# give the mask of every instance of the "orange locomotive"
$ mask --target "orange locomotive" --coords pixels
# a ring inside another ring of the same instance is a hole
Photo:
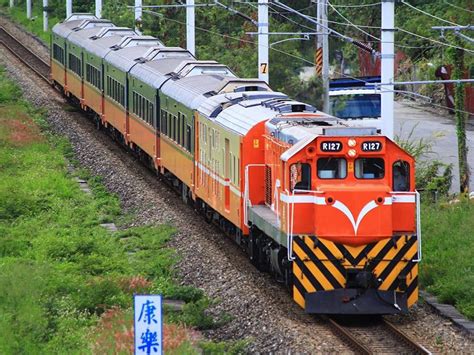
[[[388,314],[405,312],[418,300],[417,264],[421,258],[418,195],[414,188],[414,159],[389,139],[378,134],[374,128],[353,127],[306,104],[289,99],[285,94],[274,91],[263,81],[237,78],[228,67],[213,61],[199,61],[184,49],[165,46],[155,38],[137,35],[133,30],[116,27],[107,20],[99,20],[90,15],[74,15],[53,28],[51,66],[53,83],[95,118],[98,124],[169,180],[179,191],[183,200],[202,212],[207,221],[216,223],[248,252],[250,259],[259,269],[271,272],[291,290],[295,301],[309,313],[330,314]]]

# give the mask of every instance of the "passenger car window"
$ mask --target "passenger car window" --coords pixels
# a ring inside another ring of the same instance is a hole
[[[328,158],[322,158],[318,159],[317,164],[317,174],[320,179],[342,179],[346,178],[347,174],[347,164],[346,159],[342,158],[334,158],[330,157]]]
[[[392,187],[393,191],[409,191],[410,187],[410,170],[409,163],[405,161],[399,160],[394,163],[392,167],[392,172],[393,178]]]
[[[311,168],[310,164],[306,163],[295,163],[290,166],[290,184],[291,190],[311,190]]]
[[[361,179],[383,179],[385,172],[385,166],[383,158],[360,158],[355,160],[355,174],[356,178]]]

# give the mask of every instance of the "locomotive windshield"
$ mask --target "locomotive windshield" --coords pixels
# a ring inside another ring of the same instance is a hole
[[[383,179],[385,172],[385,166],[383,158],[361,158],[355,160],[355,174],[356,178],[361,179]]]
[[[346,159],[342,158],[335,158],[329,157],[331,158],[322,158],[318,159],[317,163],[317,167],[318,177],[321,179],[342,179],[346,178],[347,174],[347,164]]]

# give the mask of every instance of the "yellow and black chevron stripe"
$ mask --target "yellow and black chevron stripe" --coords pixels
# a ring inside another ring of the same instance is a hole
[[[317,76],[322,74],[323,64],[323,51],[322,47],[318,47],[315,53],[315,68]]]
[[[293,298],[301,307],[305,307],[305,294],[320,291],[327,291],[346,287],[347,269],[363,269],[372,272],[380,283],[378,290],[396,290],[400,292],[406,292],[408,307],[412,306],[418,299],[418,264],[414,261],[417,257],[417,235],[403,235],[385,239],[378,242],[360,246],[354,246],[339,244],[323,239],[312,236],[295,236],[293,240],[293,255],[295,259],[293,263]]]

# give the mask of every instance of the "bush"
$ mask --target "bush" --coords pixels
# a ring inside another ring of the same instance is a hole
[[[413,156],[416,161],[416,190],[425,191],[429,192],[428,196],[432,195],[433,192],[437,192],[441,196],[447,196],[451,187],[452,181],[452,164],[446,164],[436,160],[427,160],[432,152],[433,141],[424,139],[414,139],[414,133],[417,126],[416,124],[410,131],[405,139],[402,135],[403,126],[398,135],[395,136],[395,140],[399,146]]]

